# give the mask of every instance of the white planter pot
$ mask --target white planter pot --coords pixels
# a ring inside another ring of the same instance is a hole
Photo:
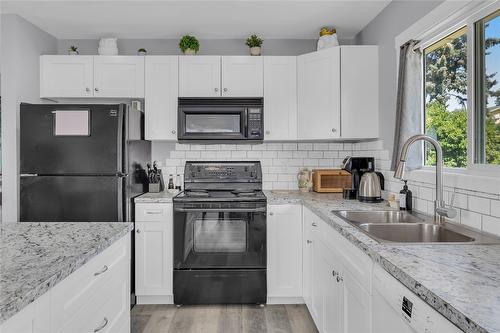
[[[77,51],[68,51],[68,54],[71,55],[77,55],[80,53]]]
[[[183,52],[185,56],[186,55],[195,55],[196,53],[196,51],[192,49],[187,49]]]
[[[260,56],[261,54],[261,47],[251,47],[250,50],[250,54],[253,56]]]

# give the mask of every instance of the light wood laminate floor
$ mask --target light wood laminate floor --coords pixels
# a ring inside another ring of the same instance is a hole
[[[256,305],[202,305],[177,307],[173,305],[136,305],[131,312],[131,333],[236,333],[240,332],[245,333],[314,333],[318,332],[305,305],[267,305],[263,307]]]

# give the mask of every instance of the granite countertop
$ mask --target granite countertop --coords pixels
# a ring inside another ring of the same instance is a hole
[[[167,203],[172,202],[172,198],[176,196],[179,192],[174,193],[170,193],[166,190],[161,192],[155,193],[146,193],[135,198],[134,197],[134,202],[137,203]]]
[[[66,222],[26,223],[0,224],[0,323],[2,323],[31,303],[87,262],[133,229],[133,223],[101,222]]]
[[[389,209],[384,203],[378,204],[361,203],[354,200],[344,200],[341,196],[333,194],[303,193],[296,191],[265,191],[269,204],[280,204],[301,203],[310,209],[357,247],[361,249],[376,262],[418,296],[465,332],[500,332],[500,245],[478,245],[468,244],[462,245],[440,244],[402,245],[379,243],[332,213],[331,210],[368,210]]]

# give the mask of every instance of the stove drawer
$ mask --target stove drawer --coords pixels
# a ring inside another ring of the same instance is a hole
[[[173,214],[172,203],[135,203],[135,222],[166,222],[172,220]]]

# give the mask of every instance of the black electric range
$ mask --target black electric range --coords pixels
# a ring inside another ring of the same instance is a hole
[[[174,304],[242,304],[246,303],[261,304],[265,303],[267,298],[266,281],[266,198],[262,191],[262,175],[260,162],[186,162],[184,177],[184,191],[173,198],[174,214]]]

